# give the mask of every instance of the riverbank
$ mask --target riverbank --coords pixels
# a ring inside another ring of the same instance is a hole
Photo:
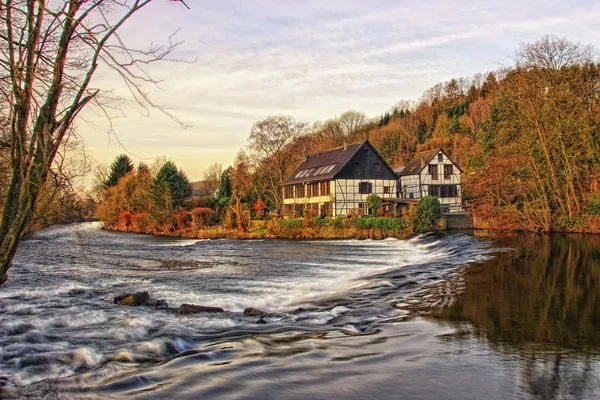
[[[379,240],[389,238],[406,239],[415,235],[414,230],[407,224],[403,218],[385,218],[371,217],[326,219],[317,217],[312,219],[272,220],[253,220],[245,225],[245,230],[241,230],[222,226],[186,227],[182,229],[168,229],[162,230],[154,226],[140,226],[134,223],[104,224],[105,229],[116,231],[193,239],[284,239],[293,240],[372,239]],[[441,230],[445,229],[444,219],[442,219],[429,230]]]

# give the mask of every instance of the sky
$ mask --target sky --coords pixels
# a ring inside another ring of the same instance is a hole
[[[426,89],[440,82],[495,70],[512,64],[512,56],[521,43],[534,41],[546,34],[552,34],[578,42],[600,46],[600,1],[512,1],[366,0],[271,0],[185,0],[192,10],[175,1],[155,0],[127,22],[120,34],[127,46],[136,47],[168,43],[169,36],[177,31],[175,40],[184,41],[171,56],[180,62],[167,61],[151,65],[145,70],[160,82],[159,87],[145,86],[152,101],[167,107],[181,121],[192,125],[186,129],[154,108],[147,115],[133,102],[123,81],[105,68],[99,69],[92,84],[123,98],[122,114],[111,123],[95,109],[84,110],[77,127],[92,161],[109,165],[117,154],[126,153],[136,162],[151,162],[156,156],[166,156],[184,170],[192,181],[201,179],[206,167],[216,162],[229,166],[239,149],[246,144],[252,124],[273,114],[292,115],[297,121],[310,122],[331,118],[351,109],[362,111],[370,117],[377,117],[401,100],[417,100]]]

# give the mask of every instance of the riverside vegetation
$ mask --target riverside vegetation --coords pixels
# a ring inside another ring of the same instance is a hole
[[[166,162],[159,168],[150,168],[142,164],[136,170],[127,156],[121,155],[112,164],[109,176],[104,186],[106,192],[95,213],[102,220],[108,229],[159,235],[178,236],[193,238],[263,238],[304,239],[328,239],[406,237],[414,233],[421,233],[438,227],[441,214],[439,199],[432,197],[425,197],[404,216],[377,216],[382,201],[373,194],[369,199],[373,215],[351,218],[325,218],[308,214],[304,219],[281,219],[276,216],[268,218],[260,202],[256,202],[252,213],[244,213],[234,196],[227,196],[230,182],[227,172],[223,174],[219,196],[202,199],[188,200],[191,190],[190,184],[184,173],[171,162]]]

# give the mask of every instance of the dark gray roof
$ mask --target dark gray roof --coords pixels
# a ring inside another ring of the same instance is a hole
[[[435,156],[441,149],[436,149],[434,150],[430,150],[417,153],[414,157],[404,168],[401,172],[398,172],[399,175],[404,176],[408,175],[419,174],[422,170]]]
[[[308,156],[306,160],[285,180],[284,185],[293,184],[302,182],[330,180],[344,167],[346,163],[350,161],[354,155],[366,141],[361,142],[348,145],[346,148],[342,147],[329,150]],[[322,167],[328,167],[325,174]],[[298,176],[302,171],[307,172]]]

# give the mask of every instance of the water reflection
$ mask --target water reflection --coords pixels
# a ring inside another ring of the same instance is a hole
[[[451,321],[465,329],[473,332],[468,336],[484,340],[494,349],[517,359],[514,367],[520,376],[522,390],[532,396],[545,399],[566,398],[582,398],[597,390],[599,375],[597,363],[600,345],[600,236],[545,236],[518,234],[505,235],[496,238],[500,246],[512,248],[516,250],[498,254],[496,258],[473,266],[465,277],[466,291],[459,297],[455,306],[442,312],[438,318]]]

